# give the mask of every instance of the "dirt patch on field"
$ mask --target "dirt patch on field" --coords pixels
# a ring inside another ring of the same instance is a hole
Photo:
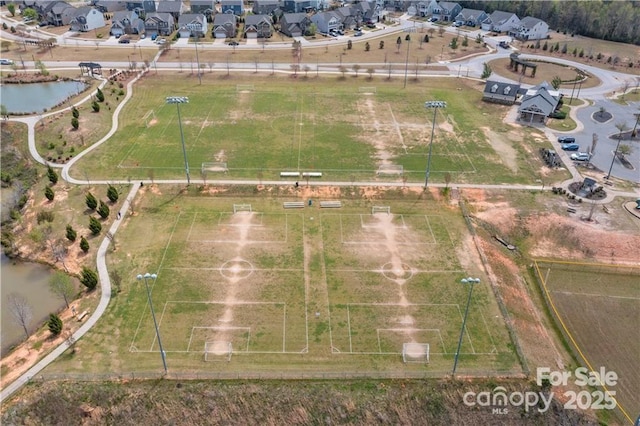
[[[480,129],[485,133],[486,139],[505,165],[514,172],[518,172],[517,155],[517,151],[512,146],[505,136],[495,132],[487,127],[481,127]],[[509,132],[510,136],[515,132]]]

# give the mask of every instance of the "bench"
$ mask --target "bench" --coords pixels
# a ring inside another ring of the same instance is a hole
[[[296,201],[294,202],[285,202],[284,201],[283,206],[285,209],[294,208],[304,208],[305,204],[303,201]]]
[[[323,208],[341,208],[342,206],[341,201],[320,201],[320,207]]]
[[[572,213],[576,213],[576,209],[571,207],[567,207],[567,212]]]
[[[280,172],[280,177],[299,177],[300,175],[300,173],[298,172]]]
[[[86,310],[77,316],[77,319],[79,322],[83,320],[84,317],[88,315],[89,311],[87,310]]]
[[[304,177],[315,177],[319,178],[322,177],[322,172],[303,172],[302,175]]]

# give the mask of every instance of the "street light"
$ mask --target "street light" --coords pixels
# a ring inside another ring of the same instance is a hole
[[[618,140],[610,166],[607,174],[605,177],[606,180],[609,180],[611,175],[613,165],[616,158],[618,154],[619,147],[622,140],[622,135],[623,131],[627,130],[627,127],[625,123],[619,123],[615,125],[619,130]]]
[[[161,355],[165,373],[166,376],[167,372],[167,365],[165,355],[162,344],[159,332],[158,326],[155,315],[152,302],[151,295],[148,284],[148,279],[151,278],[155,281],[157,277],[157,274],[152,274],[146,273],[143,275],[137,275],[137,280],[139,281],[144,279],[146,289],[151,312],[152,314],[154,324],[157,338]]]
[[[178,117],[181,139],[182,147],[184,159],[187,182],[188,186],[190,183],[190,176],[188,163],[186,151],[182,126],[181,121],[180,113],[180,109],[179,105],[183,103],[189,103],[189,97],[166,97],[166,104],[176,104],[177,108]]]
[[[454,364],[452,373],[452,377],[455,377],[455,373],[457,365],[463,337],[465,327],[469,310],[470,303],[473,289],[473,285],[479,283],[481,279],[477,278],[468,277],[461,280],[461,284],[470,284],[469,289],[468,298],[462,325],[458,344],[454,360]]]
[[[447,107],[446,102],[442,101],[427,101],[424,105],[426,109],[433,109],[434,111],[431,136],[428,153],[428,159],[426,171],[425,182],[425,190],[427,189],[430,172],[432,151],[432,145],[434,137],[436,118],[437,109]]]

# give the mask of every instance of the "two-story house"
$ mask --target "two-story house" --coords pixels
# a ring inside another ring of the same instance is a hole
[[[333,31],[343,29],[342,20],[340,16],[334,11],[327,11],[323,12],[317,13],[311,16],[311,22],[315,24],[319,32],[323,34],[328,34]]]
[[[517,39],[525,41],[530,40],[548,39],[549,27],[547,23],[537,18],[528,16],[522,19],[519,26],[510,34]]]
[[[244,37],[248,39],[265,38],[270,38],[272,35],[272,28],[271,19],[269,15],[247,15],[245,18]]]
[[[509,34],[513,30],[519,26],[520,20],[516,14],[509,12],[499,11],[495,11],[489,15],[487,19],[481,24],[481,28],[486,31],[491,31],[499,33],[505,33]]]
[[[287,13],[296,13],[309,12],[311,9],[311,4],[310,0],[284,0],[283,5],[283,11]]]
[[[180,38],[186,38],[195,37],[202,38],[208,32],[208,23],[205,14],[182,14],[178,20],[178,30]]]
[[[243,0],[220,0],[220,9],[223,14],[230,13],[235,14],[233,15],[239,16],[243,15],[245,11],[244,6]]]
[[[459,14],[462,8],[458,3],[452,2],[442,2],[438,2],[437,6],[431,10],[431,15],[439,20],[439,21],[450,22],[454,21],[456,16]]]
[[[174,30],[175,22],[172,15],[168,13],[163,13],[153,12],[147,14],[144,22],[145,32],[149,37],[160,36],[167,36],[171,34]]]
[[[113,15],[110,34],[114,36],[119,37],[125,34],[139,34],[144,32],[145,24],[143,20],[139,18],[138,14],[134,11],[128,11],[116,11]]]
[[[103,13],[112,13],[118,11],[126,10],[126,2],[118,0],[92,0],[90,4]]]
[[[106,25],[103,14],[97,9],[91,6],[84,6],[76,9],[75,16],[71,19],[70,26],[71,31],[85,32],[104,27]]]
[[[454,19],[457,24],[473,27],[480,26],[489,16],[482,10],[464,8],[460,12]]]
[[[141,0],[137,1],[126,1],[126,9],[134,11],[140,16],[144,16],[148,13],[156,12],[156,2],[153,0]]]
[[[271,14],[275,11],[280,8],[280,0],[254,0],[252,8],[253,13],[257,15],[267,15]]]
[[[181,14],[185,13],[188,10],[182,0],[164,0],[158,2],[157,9],[157,13],[168,13],[172,15],[174,19],[174,22],[177,22]]]
[[[304,13],[284,13],[280,19],[280,31],[284,34],[290,37],[300,37],[304,35],[312,22],[308,16]]]
[[[190,0],[190,13],[196,14],[200,13],[206,16],[211,16],[215,11],[215,0]]]
[[[234,38],[237,33],[237,16],[233,13],[220,13],[215,15],[214,14],[213,27],[212,32],[214,37],[223,39],[228,38]]]

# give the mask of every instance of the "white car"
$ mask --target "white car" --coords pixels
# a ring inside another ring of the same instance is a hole
[[[12,65],[14,63],[13,60],[7,59],[0,59],[0,65]]]
[[[570,158],[575,161],[589,161],[591,156],[589,153],[583,152],[577,152],[579,153],[575,153],[571,154]]]

